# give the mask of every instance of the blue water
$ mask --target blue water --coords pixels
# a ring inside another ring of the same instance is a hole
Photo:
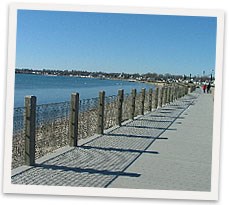
[[[98,92],[104,90],[107,96],[116,95],[119,89],[124,89],[125,93],[130,93],[132,88],[136,88],[138,92],[143,88],[149,89],[150,88],[154,88],[154,86],[145,83],[133,82],[118,80],[103,80],[92,78],[85,78],[62,76],[49,76],[26,74],[15,74],[15,88],[14,107],[22,107],[24,104],[24,97],[28,95],[35,95],[37,98],[37,104],[42,104],[69,101],[71,93],[78,92],[80,96],[80,99],[86,99],[98,97]]]

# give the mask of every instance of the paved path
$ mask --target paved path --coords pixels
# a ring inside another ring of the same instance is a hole
[[[210,191],[211,171],[212,133],[213,105],[212,95],[208,94],[203,94],[199,92],[195,92],[169,105],[140,117],[133,121],[113,130],[102,136],[97,137],[77,148],[71,148],[67,147],[60,150],[56,153],[39,160],[35,167],[22,167],[12,172],[12,183],[17,184],[27,184],[46,185],[69,186],[104,187],[129,188],[175,190]]]

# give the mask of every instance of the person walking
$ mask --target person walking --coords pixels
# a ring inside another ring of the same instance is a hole
[[[210,93],[211,86],[210,81],[207,87],[207,93]]]
[[[207,85],[205,83],[203,86],[203,91],[205,94],[207,87]]]

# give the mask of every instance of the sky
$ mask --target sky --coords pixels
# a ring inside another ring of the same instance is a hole
[[[168,73],[186,75],[202,75],[204,70],[208,74],[212,72],[215,68],[216,42],[216,33],[217,21],[216,17],[181,16],[159,15],[129,14],[102,13],[82,12],[52,11],[23,10],[19,10],[17,20],[16,66],[18,68],[46,69],[73,70],[71,69],[92,71],[138,73],[149,73],[147,72],[162,74]]]

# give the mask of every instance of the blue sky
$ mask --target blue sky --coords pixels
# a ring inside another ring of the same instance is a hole
[[[42,11],[18,10],[17,35],[16,67],[22,67],[38,69],[49,68],[64,70],[65,69],[71,70],[73,69],[80,70],[114,72],[139,73],[155,72],[159,73],[186,74],[201,75],[204,69],[207,75],[215,66],[216,35],[217,19],[214,17],[200,17],[156,15],[124,14],[116,14],[77,12],[51,11]]]

